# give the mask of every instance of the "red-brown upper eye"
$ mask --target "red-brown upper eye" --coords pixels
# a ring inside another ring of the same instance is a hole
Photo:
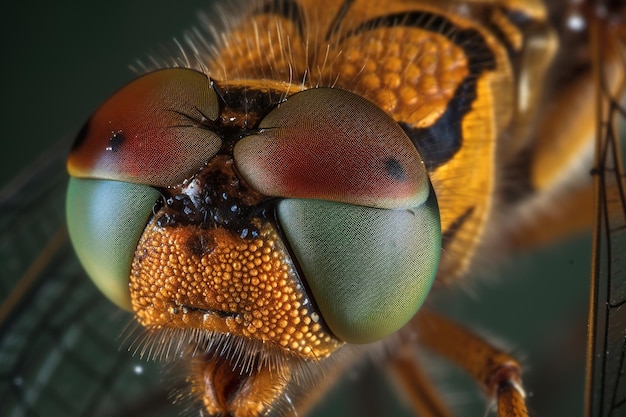
[[[393,119],[372,103],[357,95],[344,90],[320,88],[308,90],[294,95],[267,115],[260,124],[260,132],[240,140],[235,147],[234,156],[238,169],[247,182],[260,192],[267,195],[291,198],[319,199],[379,208],[406,208],[420,206],[428,196],[429,188],[427,174],[422,159],[412,143],[401,128]]]
[[[73,177],[107,179],[157,186],[169,186],[177,184],[192,175],[209,159],[216,154],[221,145],[221,139],[212,131],[202,128],[202,122],[217,120],[219,110],[217,97],[207,77],[202,73],[187,69],[169,69],[152,72],[128,84],[113,95],[95,112],[83,129],[68,159],[68,170]]]

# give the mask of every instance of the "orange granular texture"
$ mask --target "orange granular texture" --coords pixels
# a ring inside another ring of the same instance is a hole
[[[444,112],[449,101],[453,96],[458,86],[469,73],[467,60],[462,49],[443,36],[432,32],[412,28],[396,27],[394,28],[382,28],[349,37],[340,43],[341,53],[337,55],[333,65],[326,68],[328,78],[337,77],[336,87],[345,88],[363,95],[381,107],[396,119],[417,127],[428,127]]]
[[[140,323],[149,328],[180,328],[201,329],[272,342],[302,356],[315,358],[324,357],[337,348],[340,342],[331,335],[321,321],[318,312],[314,311],[305,290],[299,281],[287,253],[271,226],[264,228],[258,239],[244,239],[223,229],[204,229],[194,226],[158,227],[154,223],[147,228],[139,243],[132,266],[130,288],[133,307]]]

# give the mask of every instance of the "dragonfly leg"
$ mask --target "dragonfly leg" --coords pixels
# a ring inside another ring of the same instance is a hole
[[[585,231],[589,232],[591,228],[593,201],[593,190],[590,181],[586,185],[575,190],[570,190],[558,196],[558,202],[548,202],[548,197],[538,196],[529,206],[519,210],[511,224],[510,230],[505,239],[505,245],[512,250],[521,250],[548,245],[566,237]],[[540,210],[532,211],[531,205]]]
[[[422,309],[410,323],[410,327],[417,332],[420,345],[426,347],[454,363],[468,373],[482,388],[497,407],[498,417],[527,417],[528,413],[525,404],[525,393],[522,386],[520,365],[512,356],[493,346],[487,341],[452,321],[430,311]]]
[[[389,360],[389,366],[386,368],[391,375],[398,383],[400,388],[403,392],[407,401],[420,417],[452,417],[451,413],[440,397],[437,391],[433,386],[429,378],[423,371],[413,350],[400,347]]]

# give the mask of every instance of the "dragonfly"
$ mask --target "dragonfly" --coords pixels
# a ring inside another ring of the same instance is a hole
[[[117,337],[132,317],[119,311],[103,298],[87,280],[73,255],[63,231],[63,198],[65,183],[64,165],[65,153],[54,152],[45,157],[34,174],[23,176],[5,190],[2,221],[6,223],[3,230],[3,259],[14,260],[6,263],[6,297],[2,334],[2,369],[8,383],[2,389],[4,414],[15,415],[109,415],[176,414],[168,406],[167,393],[176,382],[164,377],[147,361],[118,350],[123,342]],[[372,389],[367,381],[365,388],[367,393],[380,398],[379,389]],[[551,305],[561,296],[556,291],[548,298]],[[5,234],[4,230],[18,225],[21,229]],[[609,379],[608,383],[619,392],[620,385]],[[558,256],[552,254],[546,262],[557,262]],[[487,304],[484,308],[492,315],[494,306]],[[41,202],[49,202],[44,212],[39,206]],[[504,283],[494,284],[511,288],[508,278]],[[74,381],[76,384],[55,383],[51,381]],[[532,389],[533,396],[539,398],[540,392]],[[530,285],[528,277],[524,277],[524,285]],[[28,248],[34,255],[24,256]],[[505,291],[495,297],[507,297]],[[542,369],[533,369],[540,376]],[[582,269],[576,264],[571,270]],[[541,281],[537,281],[537,286],[546,285]],[[470,303],[473,309],[479,303]],[[550,385],[543,389],[554,390]],[[568,279],[561,286],[570,284]]]

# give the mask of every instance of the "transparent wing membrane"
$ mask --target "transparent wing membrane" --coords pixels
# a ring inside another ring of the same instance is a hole
[[[624,415],[626,411],[626,196],[625,179],[623,167],[620,134],[623,138],[623,121],[626,115],[624,108],[620,106],[619,97],[614,97],[607,89],[603,68],[599,67],[596,72],[598,78],[597,105],[598,118],[595,168],[596,206],[594,245],[589,324],[588,370],[587,417],[607,417]],[[624,66],[624,47],[620,45],[621,62]],[[603,62],[601,55],[595,62]],[[598,54],[603,52],[598,48]]]

